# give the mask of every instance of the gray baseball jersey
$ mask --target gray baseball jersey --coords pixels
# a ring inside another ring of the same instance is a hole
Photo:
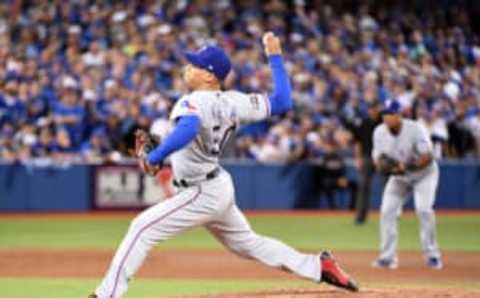
[[[431,153],[433,154],[433,146],[429,134],[423,126],[416,122],[408,119],[402,119],[402,128],[398,135],[393,135],[384,123],[380,125],[375,129],[373,136],[373,143],[372,158],[377,161],[381,154],[385,154],[398,161],[406,164],[415,160],[422,154]],[[433,162],[431,166],[421,171],[422,173],[432,167],[433,167],[435,162]],[[414,175],[418,176],[419,172],[412,173],[408,173],[405,175]]]
[[[227,140],[238,127],[240,123],[257,121],[267,118],[270,113],[269,99],[264,95],[260,94],[247,94],[236,91],[197,91],[182,97],[176,102],[169,119],[173,122],[179,117],[187,115],[195,115],[199,117],[201,121],[201,129],[194,141],[184,148],[171,155],[170,159],[174,174],[177,179],[193,180],[200,179],[219,165],[219,159],[223,148]]]
[[[433,209],[439,174],[437,165],[434,160],[430,166],[418,171],[408,172],[406,174],[389,177],[384,190],[381,207],[380,222],[380,259],[390,260],[397,264],[397,245],[398,241],[397,220],[407,199],[413,194],[415,207],[420,224],[420,237],[424,253],[427,258],[433,257],[438,258],[440,254],[436,238],[436,230],[435,217]],[[398,135],[393,135],[383,123],[374,130],[372,158],[377,161],[381,154],[385,154],[405,164],[414,161],[422,154],[433,153],[433,147],[428,133],[422,125],[411,120],[403,119],[401,130]]]
[[[233,184],[230,175],[221,168],[219,175],[212,179],[206,179],[206,174],[219,166],[219,158],[226,140],[241,122],[250,122],[260,120],[269,116],[270,112],[269,100],[266,96],[258,94],[246,94],[234,91],[197,91],[183,97],[177,102],[171,114],[171,120],[175,121],[178,117],[186,115],[197,115],[201,121],[201,129],[195,140],[182,149],[171,155],[171,162],[176,179],[184,179],[192,185],[180,187],[176,195],[149,208],[136,217],[119,247],[103,280],[95,292],[99,298],[120,298],[127,290],[128,282],[137,271],[151,248],[157,243],[171,238],[193,227],[201,225],[206,227],[211,234],[232,251],[240,256],[258,261],[269,266],[286,270],[317,282],[321,280],[321,263],[318,255],[301,253],[278,240],[256,234],[251,228],[247,220],[236,204]]]

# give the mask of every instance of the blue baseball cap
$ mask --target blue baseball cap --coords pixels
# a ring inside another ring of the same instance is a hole
[[[396,114],[401,112],[401,107],[400,103],[396,100],[389,100],[385,101],[383,110],[382,111],[383,114]]]
[[[229,58],[223,49],[219,47],[215,46],[207,46],[195,52],[185,52],[184,56],[188,62],[194,66],[208,71],[215,75],[218,80],[223,81],[228,74],[231,68],[231,63]]]
[[[94,137],[105,137],[107,134],[106,129],[103,127],[98,127],[96,128],[95,128],[92,132],[91,136]]]

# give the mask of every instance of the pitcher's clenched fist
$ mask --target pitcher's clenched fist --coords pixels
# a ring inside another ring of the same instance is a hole
[[[281,55],[282,53],[282,49],[280,44],[280,40],[275,34],[271,32],[266,32],[263,36],[262,40],[266,56],[275,55]]]

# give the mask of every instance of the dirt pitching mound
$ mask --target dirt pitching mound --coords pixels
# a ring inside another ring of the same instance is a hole
[[[439,271],[426,268],[420,252],[401,252],[400,257],[400,268],[396,270],[382,270],[371,268],[370,263],[376,256],[375,252],[364,252],[342,251],[334,253],[338,261],[359,283],[361,292],[351,293],[322,284],[302,289],[282,289],[282,280],[297,279],[293,275],[240,258],[226,251],[204,251],[198,250],[168,251],[154,250],[149,256],[138,274],[138,278],[175,279],[205,279],[266,280],[278,279],[278,289],[265,291],[212,295],[202,297],[298,297],[302,298],[315,297],[333,297],[378,298],[401,297],[412,298],[417,297],[426,298],[437,297],[442,298],[455,297],[480,297],[480,289],[464,289],[466,285],[478,285],[480,278],[480,254],[475,252],[448,252],[444,254],[445,269]],[[13,250],[3,249],[0,253],[0,277],[48,277],[101,278],[108,267],[113,252],[109,250],[49,250],[17,249]],[[370,288],[377,285],[381,288]]]
[[[447,298],[451,297],[460,298],[469,298],[480,297],[480,291],[460,289],[435,289],[429,288],[407,289],[385,289],[365,288],[356,293],[350,293],[345,291],[333,289],[321,288],[323,289],[283,289],[268,291],[262,291],[247,293],[210,295],[199,297],[228,298],[247,298],[251,297],[270,298],[323,298],[327,297],[336,298],[348,298],[352,297],[359,298],[411,298],[415,297],[428,298]],[[191,298],[195,296],[187,296]]]

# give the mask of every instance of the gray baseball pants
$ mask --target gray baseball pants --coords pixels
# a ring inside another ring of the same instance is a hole
[[[230,175],[223,169],[217,177],[180,190],[174,197],[155,205],[138,215],[132,222],[125,237],[117,250],[106,275],[96,291],[98,298],[113,298],[122,297],[127,290],[128,282],[138,270],[151,248],[158,243],[171,238],[191,228],[203,225],[221,242],[230,250],[242,257],[253,259],[266,265],[290,271],[299,276],[318,282],[321,277],[321,268],[319,256],[301,253],[277,240],[256,234],[251,228],[246,218],[236,205],[234,199],[234,188]]]
[[[415,209],[420,225],[420,239],[423,251],[426,258],[433,257],[440,257],[440,251],[437,243],[436,230],[436,222],[433,208],[439,176],[438,166],[436,164],[420,172],[410,176],[391,176],[388,180],[384,192],[381,206],[380,221],[380,258],[383,259],[393,260],[397,259],[398,229],[398,220],[403,207],[411,193],[413,193]]]

